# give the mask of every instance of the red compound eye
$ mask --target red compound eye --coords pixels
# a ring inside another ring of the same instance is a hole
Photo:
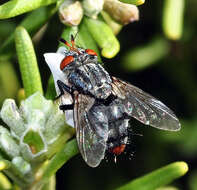
[[[69,64],[74,61],[74,57],[72,56],[69,56],[65,57],[62,61],[60,65],[60,69],[62,70]]]
[[[90,55],[94,55],[97,56],[97,54],[94,50],[90,49],[86,49],[85,52]]]

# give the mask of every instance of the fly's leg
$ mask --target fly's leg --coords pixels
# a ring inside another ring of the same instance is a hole
[[[70,87],[68,86],[60,80],[57,80],[57,84],[60,91],[60,94],[54,99],[59,99],[63,94],[64,96],[64,91],[68,92],[69,94],[73,95],[74,90]]]
[[[57,84],[60,91],[60,94],[54,99],[57,99],[61,97],[63,95],[64,95],[65,90],[67,92],[73,96],[73,94],[74,90],[70,87],[63,83],[62,81],[58,80],[57,79]],[[67,104],[69,105],[64,104],[66,105],[61,105],[60,104],[59,109],[63,111],[69,110],[73,110],[74,106],[74,104]]]
[[[111,104],[116,98],[117,100],[117,96],[116,96],[112,94],[111,94],[105,99],[95,99],[97,100],[96,103],[100,105],[100,104],[104,104],[105,106],[109,106],[109,104]]]
[[[108,105],[114,101],[117,97],[118,96],[113,96],[115,95],[111,94],[107,97],[108,98],[104,100],[104,105],[108,106]]]
[[[74,109],[74,104],[70,104],[66,105],[61,105],[60,104],[59,109],[63,111],[72,110]]]

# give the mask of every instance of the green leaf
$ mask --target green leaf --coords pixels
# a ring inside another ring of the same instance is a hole
[[[27,97],[38,91],[42,93],[43,93],[41,80],[39,71],[38,67],[35,53],[31,39],[25,28],[21,27],[17,27],[15,33],[15,39],[16,49],[18,57],[20,67],[20,71],[22,76],[23,83],[26,97]]]
[[[58,169],[62,167],[67,161],[78,153],[78,148],[76,140],[74,139],[65,144],[63,148],[50,160],[45,170],[42,178],[44,181],[48,181],[48,179],[56,173]]]
[[[48,80],[47,90],[45,96],[47,99],[54,99],[56,96],[56,92],[54,82],[53,77],[51,74]]]
[[[176,40],[180,39],[182,35],[183,26],[184,12],[185,0],[165,0],[164,2],[163,19],[163,29],[165,34],[169,39]]]
[[[12,64],[11,63],[11,62],[5,60],[1,60],[1,57],[0,59],[0,104],[6,98],[14,98],[16,95],[19,88],[19,83],[18,79],[16,75],[16,73]],[[9,81],[8,79],[9,77]],[[13,82],[10,82],[11,81]]]
[[[169,50],[169,43],[164,38],[158,37],[154,39],[149,43],[145,45],[137,47],[134,49],[128,50],[121,61],[122,64],[126,71],[136,71],[141,70],[153,65],[155,63],[156,63],[168,54]]]
[[[19,26],[23,26],[28,32],[32,37],[48,20],[57,10],[57,7],[53,5],[52,5],[48,7],[42,7],[32,12],[28,15],[25,18],[19,25]],[[14,48],[14,34],[11,34],[8,39],[3,43],[0,49],[0,54],[4,54],[9,52],[13,52]]]
[[[1,150],[11,159],[20,154],[20,148],[19,146],[8,130],[2,126],[0,126],[0,150]]]
[[[178,188],[171,186],[164,186],[166,187],[162,187],[155,189],[158,190],[180,190]]]
[[[121,2],[131,4],[137,5],[141,5],[145,3],[145,0],[118,0]]]
[[[54,175],[49,179],[49,180],[44,186],[42,189],[43,190],[55,190],[56,188],[56,179]]]
[[[0,189],[3,190],[11,190],[12,189],[12,185],[8,179],[4,174],[0,172]]]
[[[186,174],[188,170],[188,165],[184,162],[176,162],[171,164],[170,164],[155,171],[151,172],[151,173],[144,176],[136,179],[121,187],[115,190],[155,190],[155,189],[168,184],[172,182],[174,180]]]
[[[97,43],[100,48],[102,48],[101,54],[105,57],[107,58],[111,58],[115,56],[119,51],[120,49],[120,45],[117,39],[113,33],[111,29],[104,21],[100,20],[91,19],[86,17],[84,17],[84,21],[89,31],[94,39]]]
[[[21,160],[20,164],[18,167],[16,160],[14,159],[13,158],[12,162],[6,161],[9,162],[10,167],[6,169],[5,168],[4,173],[15,182],[21,186],[22,187],[28,186],[27,185],[27,184],[32,182],[33,180],[33,175],[31,174],[31,170],[29,166],[30,166],[29,163],[28,163],[21,158],[20,160]],[[20,157],[15,157],[18,158]]]
[[[35,154],[39,152],[44,149],[44,143],[39,133],[35,131],[31,130],[29,130],[27,134],[24,137],[24,143],[28,144],[31,149],[32,153]]]
[[[78,31],[78,27],[76,26],[72,26],[74,27],[66,27],[63,31],[61,35],[61,39],[62,38],[69,42],[70,44],[71,36],[72,34],[75,38],[75,44],[80,45],[78,42],[78,36],[77,38],[78,33],[77,35]],[[59,47],[62,46],[64,46],[60,41]],[[66,48],[68,48],[67,45]]]
[[[99,61],[100,60],[101,60],[99,53],[99,50],[94,39],[93,39],[91,35],[87,29],[85,24],[84,21],[80,24],[80,27],[75,27],[77,26],[71,27],[66,27],[63,32],[61,36],[61,37],[69,42],[70,42],[71,37],[71,33],[74,36],[76,36],[75,40],[75,44],[80,47],[86,49],[86,48],[91,49],[92,49],[97,53]],[[61,46],[63,45],[61,44],[60,44]]]
[[[197,186],[197,170],[195,170],[197,169],[193,170],[189,177],[189,181],[188,179],[189,183],[188,181],[189,185],[189,189],[192,190],[196,190]]]
[[[0,171],[7,169],[10,167],[10,162],[4,159],[0,159]]]
[[[0,6],[0,19],[4,19],[14,17],[21,14],[31,11],[38,8],[42,6],[46,6],[57,2],[57,0],[24,0],[11,0],[7,2]]]
[[[110,13],[108,13],[104,11],[102,11],[101,14],[106,23],[109,25],[112,30],[115,36],[116,35],[119,33],[123,26],[114,20],[113,20],[109,14]]]
[[[101,61],[100,52],[97,46],[96,42],[92,37],[85,24],[83,20],[79,27],[79,43],[80,43],[82,48],[93,49],[97,54],[98,60]]]

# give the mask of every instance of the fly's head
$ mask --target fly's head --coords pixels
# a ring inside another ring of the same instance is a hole
[[[64,44],[70,48],[70,50],[65,50],[65,48],[63,52],[62,52],[65,56],[61,62],[60,65],[60,69],[64,72],[70,71],[70,72],[76,69],[76,68],[89,63],[93,63],[96,64],[97,62],[97,55],[95,51],[91,49],[87,49],[79,48],[75,46],[74,38],[71,34],[71,45],[65,40],[64,39],[60,39],[60,41],[64,43]]]

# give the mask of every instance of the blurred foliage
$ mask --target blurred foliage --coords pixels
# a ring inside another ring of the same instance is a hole
[[[76,34],[76,44],[84,48],[94,49],[99,54],[99,62],[103,61],[105,66],[110,73],[130,82],[158,97],[172,109],[181,120],[182,130],[176,133],[165,132],[145,127],[133,120],[131,124],[136,134],[143,134],[143,138],[138,135],[133,137],[132,148],[136,150],[130,161],[131,154],[119,158],[117,163],[103,161],[99,167],[94,169],[88,168],[80,156],[76,157],[71,160],[57,172],[60,167],[78,152],[75,140],[64,143],[74,133],[69,131],[54,131],[61,134],[58,143],[53,145],[42,163],[30,162],[27,158],[23,159],[17,157],[22,150],[19,140],[6,129],[15,130],[13,126],[18,126],[18,122],[5,122],[7,126],[0,120],[0,124],[7,127],[0,127],[1,142],[11,142],[13,152],[6,152],[6,147],[0,145],[0,189],[21,189],[16,183],[20,184],[26,174],[22,173],[28,169],[20,166],[30,166],[34,168],[37,190],[42,186],[42,190],[55,189],[55,172],[57,177],[57,189],[107,189],[131,189],[131,187],[123,184],[133,184],[136,190],[136,183],[145,190],[149,189],[166,190],[197,190],[197,184],[197,105],[197,79],[196,74],[197,50],[196,46],[197,40],[197,0],[166,0],[162,1],[154,0],[120,0],[120,2],[139,6],[140,18],[139,22],[132,23],[123,26],[117,18],[116,11],[101,11],[103,0],[95,1],[92,5],[90,0],[79,1],[76,7],[82,11],[81,18],[77,17],[79,25],[71,26],[73,22],[60,21],[63,17],[57,12],[63,0],[12,0],[0,2],[0,108],[7,98],[15,99],[19,105],[24,98],[32,95],[36,91],[44,92],[46,98],[51,99],[55,97],[54,83],[43,57],[43,53],[56,51],[59,45],[58,40],[61,36],[70,41],[70,34]],[[157,173],[155,177],[146,181],[146,176],[152,176],[158,171],[164,169],[155,170],[161,166],[179,160],[185,160],[189,165],[190,172],[185,176],[174,182],[169,186],[164,186],[185,173],[177,174],[176,171],[181,171],[173,168],[172,176],[164,170],[165,177],[170,177],[169,181],[162,177],[161,173]],[[24,137],[24,143],[28,144],[32,151],[39,151],[45,148],[41,138],[31,131]],[[67,0],[71,6],[69,9],[64,9],[72,21],[76,21],[76,12],[70,11],[75,0]],[[60,129],[52,123],[54,127],[47,132],[49,140],[55,129]],[[158,186],[148,187],[153,184],[158,182]],[[54,121],[55,114],[50,121]],[[11,117],[10,110],[7,114]],[[114,9],[118,8],[115,3]],[[15,160],[13,154],[17,155]],[[161,177],[165,182],[160,181]]]

